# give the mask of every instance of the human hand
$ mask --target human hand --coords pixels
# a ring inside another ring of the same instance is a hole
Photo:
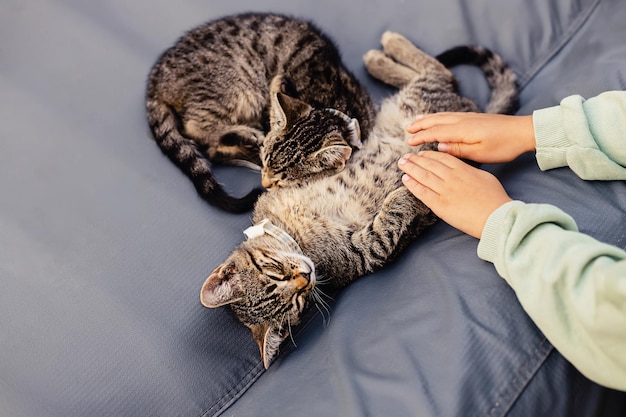
[[[411,145],[419,145],[424,143],[439,142],[438,150],[462,158],[484,163],[498,163],[511,161],[523,153],[534,150],[536,146],[532,116],[514,116],[494,114],[454,112],[437,113],[421,115],[405,129],[410,133],[415,134],[407,141]]]
[[[398,166],[405,174],[402,179],[405,186],[440,218],[452,226],[476,238],[480,238],[485,224],[489,216],[499,207],[507,202],[512,200],[508,195],[496,177],[486,171],[474,168],[453,156],[444,153],[432,151],[425,151],[418,154],[407,154],[398,161]]]

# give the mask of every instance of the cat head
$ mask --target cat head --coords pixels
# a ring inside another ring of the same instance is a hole
[[[263,364],[267,368],[278,353],[280,344],[289,336],[290,327],[299,323],[301,315],[309,303],[316,280],[313,262],[290,243],[286,243],[267,234],[249,239],[240,244],[222,264],[216,268],[206,280],[201,289],[201,302],[205,307],[212,308],[229,305],[239,320],[251,330],[254,339],[259,347]]]
[[[337,110],[331,109],[317,109],[304,102],[279,92],[272,96],[270,115],[270,131],[266,136],[261,149],[262,173],[262,183],[265,188],[296,186],[316,178],[335,174],[344,169],[346,162],[350,157],[354,148],[361,148],[360,133],[358,121]]]

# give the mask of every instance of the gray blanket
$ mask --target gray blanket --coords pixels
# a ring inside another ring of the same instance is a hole
[[[522,310],[511,289],[476,253],[477,241],[440,222],[413,244],[393,265],[354,283],[334,299],[329,323],[318,314],[297,329],[294,343],[285,344],[278,360],[265,372],[250,333],[225,309],[206,310],[199,303],[199,288],[206,277],[242,239],[250,214],[230,215],[209,206],[198,197],[190,181],[162,155],[148,131],[143,103],[147,73],[159,54],[189,28],[222,15],[247,11],[277,11],[313,20],[336,41],[347,64],[379,101],[393,91],[367,76],[360,57],[378,44],[384,30],[399,31],[432,55],[468,42],[499,52],[517,73],[522,90],[520,114],[555,104],[570,93],[589,97],[607,90],[626,89],[626,7],[618,0],[425,0],[163,1],[3,0],[0,11],[0,417],[193,416],[575,416],[626,416],[625,395],[599,387],[585,378],[555,351]],[[623,182],[583,182],[565,168],[541,174],[532,155],[524,155],[512,163],[484,167],[498,176],[514,199],[557,204],[575,218],[582,231],[611,244],[626,247],[626,188]],[[457,68],[462,93],[484,106],[489,96],[482,74],[474,68]],[[243,194],[260,183],[258,174],[243,168],[223,168],[217,173],[233,193]]]

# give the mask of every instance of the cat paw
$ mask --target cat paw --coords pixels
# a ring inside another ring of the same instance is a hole
[[[416,75],[416,73],[410,69],[396,62],[384,52],[379,50],[370,50],[363,57],[364,63],[369,74],[383,82],[397,88],[401,88],[410,82]]]
[[[216,162],[241,165],[241,162],[234,161],[248,161],[260,166],[259,149],[264,140],[264,134],[259,130],[246,126],[235,126],[220,137],[218,143],[214,146],[207,149],[210,158]]]
[[[363,57],[364,64],[369,74],[378,79],[384,82],[384,76],[390,66],[395,64],[383,51],[377,50],[369,50]]]
[[[399,63],[419,72],[423,71],[424,64],[434,60],[435,59],[421,50],[405,37],[398,33],[387,31],[381,36],[381,42],[384,52]]]
[[[425,143],[421,145],[420,151],[438,151],[438,142],[428,142],[430,143]]]
[[[404,55],[408,52],[415,52],[415,50],[420,51],[414,44],[401,34],[395,32],[387,31],[382,34],[381,40],[381,44],[383,47],[383,49],[386,53],[395,58],[400,57]]]

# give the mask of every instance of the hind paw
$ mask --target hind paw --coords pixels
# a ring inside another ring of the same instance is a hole
[[[425,53],[405,37],[398,33],[387,31],[381,36],[381,43],[386,54],[393,58],[396,61],[410,68],[421,74],[425,69],[431,65],[441,66],[436,59]]]
[[[369,73],[376,78],[385,81],[383,76],[388,72],[390,68],[397,64],[383,52],[379,50],[370,50],[363,56],[363,60],[366,67]]]
[[[363,57],[364,63],[370,75],[380,80],[397,88],[401,88],[410,82],[417,74],[409,68],[396,62],[384,52],[379,50],[370,50]]]

